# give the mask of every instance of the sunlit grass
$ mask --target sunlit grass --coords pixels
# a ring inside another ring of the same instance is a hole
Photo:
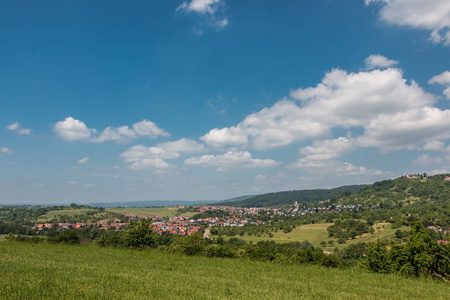
[[[329,238],[327,228],[335,223],[320,223],[318,224],[310,224],[298,226],[289,233],[285,233],[281,230],[273,233],[273,237],[271,239],[268,234],[254,235],[249,235],[245,234],[242,236],[236,235],[235,237],[242,239],[248,242],[258,243],[259,241],[272,240],[278,243],[301,242],[306,240],[313,244],[314,246],[323,248],[324,250],[331,251],[336,247],[341,248],[346,247],[351,244],[374,241],[378,239],[389,239],[395,236],[395,231],[399,229],[403,231],[405,230],[409,230],[409,227],[403,226],[397,229],[391,229],[392,225],[389,223],[382,223],[374,224],[374,228],[380,227],[380,230],[376,230],[375,234],[370,234],[370,233],[355,237],[355,239],[348,240],[345,244],[338,244],[336,238]],[[319,244],[323,241],[327,242],[327,246],[323,247]],[[334,242],[333,246],[328,247],[329,240]],[[217,238],[217,235],[211,235],[210,238]],[[225,239],[231,238],[223,235]]]
[[[44,222],[55,218],[59,216],[67,215],[69,216],[80,215],[84,215],[88,213],[89,212],[94,212],[95,210],[88,208],[83,208],[79,209],[67,209],[51,211],[48,212],[44,215],[40,217],[38,221],[40,222]]]
[[[392,275],[375,274],[356,269],[340,270],[314,266],[282,265],[230,259],[215,259],[203,257],[190,257],[154,251],[138,251],[134,250],[43,244],[26,244],[3,242],[0,246],[0,299],[444,299],[448,296],[449,286],[442,283],[427,279],[409,279]]]

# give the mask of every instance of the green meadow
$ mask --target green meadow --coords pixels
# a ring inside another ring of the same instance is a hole
[[[395,231],[399,229],[403,231],[408,230],[409,232],[409,227],[403,226],[393,230],[390,223],[378,223],[373,225],[376,230],[375,234],[365,234],[361,236],[357,236],[355,239],[349,240],[344,244],[338,244],[336,238],[329,238],[327,228],[334,223],[320,223],[318,224],[310,224],[298,226],[289,233],[285,233],[282,231],[275,232],[271,239],[268,234],[261,234],[260,236],[243,234],[243,236],[236,235],[235,237],[242,239],[248,242],[258,243],[259,241],[272,240],[278,243],[285,243],[298,241],[301,242],[306,240],[313,244],[316,247],[321,247],[319,242],[323,241],[327,242],[331,240],[335,242],[332,247],[322,247],[324,250],[331,251],[336,247],[341,248],[346,247],[351,244],[374,241],[378,239],[389,239],[395,237]],[[210,238],[217,238],[217,235],[211,235]],[[231,238],[223,235],[225,239]]]
[[[259,262],[228,259],[218,259],[196,256],[186,256],[153,250],[141,251],[125,249],[100,248],[92,246],[77,246],[46,244],[29,244],[9,242],[1,242],[0,247],[0,299],[447,299],[450,285],[430,279],[414,279],[385,274],[376,274],[355,268],[341,270],[315,266],[283,265]]]
[[[66,216],[84,215],[90,212],[94,212],[96,210],[89,208],[85,208],[73,209],[70,208],[61,210],[48,211],[46,214],[39,218],[38,222],[44,222],[50,220],[59,216],[68,215]]]
[[[108,208],[104,211],[122,214],[130,213],[140,217],[157,217],[167,217],[171,218],[177,215],[179,209],[174,207],[167,207],[145,208]],[[65,215],[70,216],[81,215],[85,215],[91,212],[95,212],[95,210],[91,208],[78,208],[76,209],[70,208],[67,209],[50,211],[45,214],[39,218],[38,222],[43,222]],[[197,213],[195,212],[188,212],[181,214],[187,217],[191,217]],[[96,214],[96,216],[101,216],[101,214]]]

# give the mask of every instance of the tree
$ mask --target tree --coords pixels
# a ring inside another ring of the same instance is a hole
[[[409,236],[409,240],[406,245],[392,244],[390,250],[387,249],[386,242],[382,241],[373,242],[368,245],[366,250],[368,265],[369,269],[375,272],[394,272],[409,276],[431,275],[439,278],[445,281],[449,281],[450,265],[450,246],[442,244],[438,245],[426,232],[425,228],[421,222],[412,222]]]
[[[126,238],[128,245],[134,248],[139,248],[156,246],[159,236],[153,232],[152,225],[152,221],[148,219],[143,219],[139,222],[131,221],[130,225],[127,226]]]
[[[378,240],[369,244],[366,249],[367,258],[368,266],[370,270],[375,272],[386,273],[390,271],[389,264],[390,266],[388,251],[386,246],[386,242]]]

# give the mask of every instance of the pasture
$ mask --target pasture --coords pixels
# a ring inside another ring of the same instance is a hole
[[[69,208],[67,209],[59,210],[49,211],[44,215],[39,218],[38,222],[44,222],[52,219],[58,216],[62,216],[65,215],[69,216],[80,215],[85,215],[90,212],[95,212],[95,210],[90,208],[73,209]]]
[[[278,243],[301,242],[306,240],[313,244],[316,248],[320,246],[320,242],[325,241],[328,246],[328,241],[334,241],[334,245],[330,247],[322,247],[324,250],[331,251],[336,247],[341,248],[347,247],[348,245],[363,242],[375,241],[378,239],[388,239],[395,236],[395,231],[399,229],[403,231],[405,230],[409,230],[409,227],[404,226],[397,229],[392,229],[390,223],[378,223],[373,225],[376,230],[375,234],[365,234],[361,236],[357,236],[355,239],[349,240],[344,244],[338,244],[336,238],[329,238],[327,228],[334,223],[320,223],[318,224],[310,224],[298,226],[289,233],[285,233],[282,231],[274,232],[272,239],[266,234],[261,234],[260,236],[243,234],[243,236],[236,235],[235,237],[242,239],[248,242],[258,243],[259,241],[272,240]],[[210,238],[217,238],[217,235],[211,235]],[[231,238],[223,235],[225,239]]]
[[[46,244],[28,244],[9,242],[1,242],[0,247],[0,283],[0,299],[195,299],[447,299],[449,290],[448,284],[425,278],[417,279],[406,278],[388,274],[374,274],[356,268],[341,270],[308,265],[286,265],[240,260],[187,256],[151,250],[140,251],[127,249],[100,248],[92,246],[77,246]]]

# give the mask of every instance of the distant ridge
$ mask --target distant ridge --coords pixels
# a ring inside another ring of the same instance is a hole
[[[194,201],[180,200],[158,200],[136,201],[130,201],[108,202],[90,203],[89,206],[96,207],[102,207],[106,208],[117,207],[159,207],[164,206],[187,205],[185,206],[193,205],[191,206],[206,204],[211,204],[216,205],[213,203],[220,202],[230,202],[241,201],[254,196],[255,195],[249,195],[245,196],[240,196],[228,199],[222,200],[198,200]]]
[[[273,207],[277,206],[290,205],[295,202],[302,203],[324,201],[340,194],[357,192],[369,185],[351,185],[328,189],[297,190],[289,191],[284,191],[253,196],[249,196],[242,200],[231,201],[232,199],[214,203],[214,205],[234,206],[245,207]],[[235,199],[240,197],[236,197]]]
[[[213,202],[211,200],[197,201],[175,200],[150,200],[148,201],[130,201],[110,202],[90,203],[88,206],[109,208],[114,207],[158,207],[164,206],[187,205],[196,205]]]
[[[234,202],[243,201],[252,197],[255,197],[255,195],[248,195],[244,196],[240,196],[228,199],[223,200],[219,200],[218,203],[229,202]]]

